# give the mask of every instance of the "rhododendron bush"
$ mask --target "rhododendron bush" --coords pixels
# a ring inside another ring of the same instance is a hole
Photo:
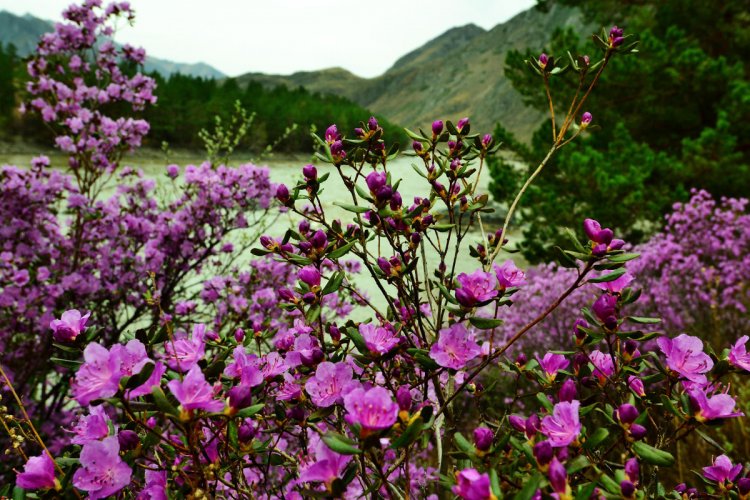
[[[3,195],[3,343],[4,413],[11,457],[19,460],[3,493],[32,496],[155,498],[521,498],[679,498],[704,494],[746,499],[750,486],[741,458],[721,452],[685,485],[672,482],[676,443],[696,434],[716,448],[711,429],[743,416],[726,378],[750,370],[746,335],[715,351],[691,332],[664,336],[657,320],[639,313],[652,296],[627,274],[640,255],[596,220],[581,221],[585,240],[571,235],[571,248],[561,250],[565,284],[544,301],[523,292],[537,281],[506,258],[508,226],[527,188],[556,151],[585,132],[595,118],[582,107],[611,58],[635,53],[636,42],[616,27],[594,38],[602,57],[577,56],[564,63],[544,54],[528,64],[546,87],[550,79],[572,75],[581,89],[564,116],[551,119],[553,140],[548,155],[512,201],[501,229],[489,227],[488,196],[476,191],[486,158],[498,149],[491,136],[472,134],[470,120],[435,121],[429,130],[410,131],[415,170],[424,178],[424,195],[406,201],[399,192],[401,176],[391,162],[399,153],[374,117],[349,133],[331,125],[317,141],[317,160],[332,167],[323,175],[313,163],[303,167],[296,184],[272,186],[266,170],[250,165],[168,167],[172,195],[156,196],[152,182],[120,164],[120,154],[137,145],[146,125],[128,118],[106,119],[107,99],[121,98],[137,107],[153,102],[144,77],[119,75],[116,45],[94,43],[112,15],[133,15],[126,4],[103,8],[93,1],[71,8],[30,65],[35,113],[63,128],[56,144],[71,154],[71,178],[36,160],[30,169],[4,168],[11,188]],[[566,316],[568,335],[551,345],[533,332],[574,296],[590,297],[581,313]],[[348,216],[335,220],[327,214],[320,194],[333,182],[342,182],[351,198],[335,202]],[[293,228],[252,238],[279,209],[298,218]],[[88,66],[96,73],[110,71],[112,78],[63,80]],[[116,194],[105,200],[96,188],[110,176],[118,176]],[[473,272],[457,273],[457,263],[470,258],[477,264]],[[249,230],[241,246],[226,235]],[[541,345],[532,359],[517,347]],[[143,59],[140,51],[123,48],[125,58]],[[76,55],[84,47],[98,54],[95,60]],[[364,278],[372,284],[370,295],[358,285]],[[666,253],[678,250],[666,243],[655,243]]]

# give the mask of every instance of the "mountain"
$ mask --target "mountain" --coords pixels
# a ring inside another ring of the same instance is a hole
[[[53,23],[28,14],[20,16],[4,11],[0,11],[0,43],[6,44],[13,43],[19,54],[24,57],[32,53],[35,49],[39,38],[42,34],[52,31],[54,27]],[[175,73],[199,77],[219,79],[226,76],[220,71],[205,63],[180,63],[148,56],[143,67],[147,71],[156,71],[164,76],[168,76]]]
[[[433,119],[458,119],[464,116],[471,116],[474,131],[491,132],[496,122],[500,122],[522,139],[528,141],[543,118],[539,112],[524,105],[521,98],[504,75],[505,56],[509,50],[539,49],[548,42],[555,28],[570,26],[580,29],[584,27],[583,15],[576,9],[553,4],[547,12],[532,8],[489,30],[485,30],[472,24],[451,29],[397,60],[383,75],[369,79],[359,77],[341,68],[332,68],[319,71],[300,72],[289,75],[269,75],[249,73],[237,78],[240,84],[255,80],[266,86],[285,85],[291,87],[303,86],[312,91],[342,95],[375,112],[384,115],[394,122],[410,128],[420,127],[427,128]]]

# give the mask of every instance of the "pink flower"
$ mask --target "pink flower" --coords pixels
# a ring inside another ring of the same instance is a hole
[[[319,286],[321,282],[321,275],[319,271],[313,266],[306,266],[301,269],[298,274],[299,279],[310,287]]]
[[[80,367],[72,384],[72,390],[74,397],[81,405],[86,406],[94,399],[110,397],[117,393],[119,380],[121,376],[119,369],[119,362],[116,356],[112,356],[109,351],[98,343],[91,343],[84,349],[84,357],[85,363]]]
[[[440,330],[439,335],[438,342],[433,345],[430,350],[430,357],[439,365],[451,369],[458,370],[462,368],[471,360],[479,356],[481,352],[481,348],[474,340],[464,325],[460,323],[456,323],[447,328]]]
[[[516,266],[512,260],[507,260],[500,266],[494,264],[494,269],[498,283],[498,286],[502,289],[513,287],[518,287],[525,284],[525,273],[516,267]]]
[[[16,482],[16,486],[27,490],[38,489],[48,489],[57,487],[55,476],[54,464],[48,453],[44,453],[35,457],[30,457],[24,466],[24,471],[17,474]]]
[[[581,425],[579,419],[579,410],[580,402],[576,400],[569,402],[560,402],[554,406],[552,415],[547,415],[542,419],[541,428],[542,433],[547,436],[549,441],[553,447],[564,447],[569,445],[576,440],[581,430]]]
[[[718,483],[733,482],[743,468],[742,464],[738,464],[733,466],[729,458],[725,455],[720,455],[715,460],[712,466],[704,467],[703,470],[703,475],[708,479]]]
[[[116,436],[112,436],[100,441],[92,441],[83,446],[80,456],[81,467],[73,475],[73,484],[76,488],[88,492],[90,499],[94,500],[110,496],[118,492],[130,483],[132,472],[129,466],[122,461],[119,455],[119,443]]]
[[[657,341],[658,346],[666,356],[667,365],[669,369],[678,374],[683,378],[700,385],[704,385],[708,382],[705,375],[713,366],[713,362],[709,356],[703,352],[703,342],[697,337],[682,334],[672,340],[666,337],[660,337]]]
[[[475,469],[470,468],[460,471],[456,476],[457,484],[450,490],[463,500],[488,500],[494,497],[491,491],[489,474],[484,473],[480,473]]]
[[[346,386],[352,382],[353,372],[352,368],[345,362],[333,363],[326,361],[319,364],[317,368],[314,376],[307,380],[305,388],[314,404],[320,407],[328,407],[342,400],[342,392]]]
[[[645,390],[644,384],[643,384],[642,380],[635,376],[632,375],[628,377],[628,384],[630,389],[638,396],[643,397],[646,395]]]
[[[81,414],[71,430],[75,434],[71,440],[72,444],[79,444],[83,445],[91,441],[96,441],[106,438],[109,434],[109,424],[111,420],[104,410],[104,405],[89,407],[89,415],[85,416]]]
[[[50,327],[53,331],[53,337],[56,342],[61,342],[66,343],[73,342],[84,329],[87,322],[90,316],[90,312],[82,316],[78,310],[68,310],[62,314],[61,319],[55,319],[50,322]]]
[[[594,367],[592,374],[597,377],[601,385],[605,385],[608,379],[614,374],[615,366],[611,355],[602,352],[598,350],[594,350],[590,354],[589,358]]]
[[[351,456],[341,455],[330,450],[321,439],[315,447],[315,461],[302,470],[299,477],[299,482],[320,482],[324,483],[328,486],[337,478],[342,477],[343,471],[351,460]]]
[[[547,379],[550,382],[554,381],[559,370],[567,368],[570,362],[561,354],[548,353],[542,358],[536,357],[541,368],[544,372]]]
[[[616,279],[612,281],[600,283],[595,283],[595,286],[603,290],[607,291],[611,293],[619,293],[629,285],[634,279],[632,275],[626,272],[626,273]]]
[[[498,295],[497,286],[497,277],[492,273],[485,272],[481,269],[477,269],[474,273],[468,275],[464,273],[459,274],[456,278],[460,287],[455,290],[456,299],[461,305],[469,308],[487,303]]]
[[[381,355],[385,355],[400,343],[400,339],[389,325],[387,327],[377,326],[371,323],[361,323],[359,326],[359,332],[362,336],[368,349],[372,354]]]
[[[736,412],[736,402],[733,397],[725,393],[721,393],[708,397],[704,390],[699,388],[694,388],[688,392],[694,408],[696,408],[695,417],[698,421],[704,422],[716,419],[738,417],[745,415],[741,412]]]
[[[200,367],[193,366],[182,381],[175,379],[168,382],[167,386],[180,403],[183,409],[188,411],[196,409],[200,409],[210,412],[219,412],[224,408],[224,404],[220,401],[215,400],[213,396],[213,389],[211,385],[207,383]]]
[[[360,387],[353,390],[344,396],[344,405],[347,412],[346,419],[350,424],[360,424],[365,435],[370,432],[390,428],[396,421],[399,409],[397,404],[393,400],[391,394],[385,389],[381,387],[374,387],[368,390]]]
[[[729,363],[737,367],[750,372],[750,354],[746,350],[746,344],[750,338],[747,336],[741,336],[731,349],[728,358]]]
[[[177,338],[173,341],[169,340],[164,343],[164,348],[165,352],[164,357],[169,367],[173,370],[179,371],[184,373],[188,371],[193,367],[203,358],[205,351],[205,325],[198,324],[193,327],[192,337],[189,339],[184,335]]]

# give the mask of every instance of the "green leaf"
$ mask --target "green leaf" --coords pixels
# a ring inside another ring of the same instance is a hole
[[[82,363],[81,361],[77,360],[71,360],[60,358],[55,357],[51,357],[49,360],[56,364],[65,367],[65,368],[78,369]]]
[[[537,393],[536,398],[544,408],[551,412],[553,411],[553,406],[545,394],[541,393]]]
[[[359,206],[337,202],[333,202],[333,205],[337,206],[341,208],[350,212],[362,214],[370,211],[371,209],[365,206]]]
[[[641,441],[633,443],[633,450],[640,459],[649,464],[660,466],[672,466],[675,462],[674,456],[669,452],[655,448]]]
[[[473,444],[464,437],[459,431],[454,434],[454,439],[459,450],[465,453],[470,454],[474,453],[475,449]]]
[[[489,318],[476,317],[472,317],[468,319],[472,325],[478,329],[487,330],[493,329],[503,324],[503,320],[499,319]]]
[[[120,386],[123,390],[134,389],[139,387],[143,385],[147,381],[154,371],[155,365],[153,362],[144,365],[140,372],[134,375],[127,377],[123,377],[120,382]]]
[[[345,275],[342,271],[336,271],[331,277],[322,291],[322,295],[327,295],[334,292],[338,291],[344,279]]]
[[[618,254],[613,255],[608,258],[609,261],[615,263],[623,263],[637,258],[641,255],[637,253],[624,253]]]
[[[321,437],[328,447],[335,452],[344,455],[350,455],[361,454],[362,450],[357,447],[354,441],[346,437],[336,433],[328,432]]]
[[[609,435],[609,431],[604,427],[599,427],[589,436],[587,438],[584,444],[584,449],[591,450],[595,448],[605,440]]]
[[[644,324],[653,324],[660,323],[662,319],[658,318],[642,317],[633,316],[629,316],[625,318],[633,323]]]
[[[542,478],[541,474],[539,472],[535,472],[533,476],[526,481],[525,482],[522,489],[515,495],[514,500],[529,500],[533,497],[541,482]]]
[[[170,403],[162,389],[158,385],[152,388],[151,393],[157,406],[161,410],[166,413],[174,416],[178,416],[179,414],[178,410]]]
[[[575,500],[587,500],[591,498],[595,489],[596,489],[597,483],[591,483],[579,486],[578,491],[575,497]]]
[[[404,128],[404,132],[405,132],[407,136],[414,140],[425,142],[429,141],[429,140],[421,135],[406,128]]]
[[[420,416],[413,421],[399,437],[393,440],[390,447],[394,449],[398,449],[409,445],[415,441],[419,436],[424,422]]]
[[[337,249],[329,253],[327,256],[330,259],[337,259],[345,255],[353,247],[357,240],[352,240],[352,241]]]
[[[305,316],[307,324],[311,324],[315,322],[320,317],[322,309],[320,305],[315,305],[308,310]]]
[[[627,272],[626,268],[621,268],[608,274],[594,278],[591,278],[587,280],[590,283],[597,283],[610,282],[616,280]]]
[[[719,443],[699,429],[695,429],[696,433],[704,440],[711,445],[723,453],[727,452],[726,451]]]
[[[247,407],[239,411],[236,416],[240,418],[246,418],[251,417],[258,413],[264,409],[265,405],[264,403],[259,403],[254,405]]]

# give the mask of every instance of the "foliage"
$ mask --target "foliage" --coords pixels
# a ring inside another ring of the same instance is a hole
[[[750,160],[748,142],[749,93],[747,55],[750,48],[745,7],[742,2],[707,1],[611,2],[565,0],[561,2],[582,7],[589,20],[596,23],[617,20],[640,34],[642,57],[613,59],[612,70],[602,75],[601,91],[591,96],[590,106],[597,110],[595,123],[602,125],[566,151],[561,151],[530,191],[524,215],[525,256],[533,262],[548,261],[553,257],[552,247],[565,240],[557,227],[574,227],[583,212],[612,225],[632,243],[643,241],[658,228],[658,222],[675,200],[687,200],[691,188],[705,189],[716,196],[738,197],[750,192]],[[529,73],[520,71],[519,61],[537,55],[515,51],[508,54],[506,73],[528,104],[546,111],[545,91]],[[574,54],[582,52],[580,39],[570,29],[557,31],[545,51],[566,61],[566,48]],[[545,122],[534,137],[531,149],[511,147],[532,169],[543,157],[550,126]],[[576,77],[550,79],[550,86],[555,102],[567,102],[576,91]],[[490,167],[504,179],[513,171],[500,162]],[[601,203],[601,199],[616,199],[616,203]],[[499,200],[506,191],[494,191]],[[706,23],[708,18],[722,21]],[[576,184],[584,189],[569,189]]]

